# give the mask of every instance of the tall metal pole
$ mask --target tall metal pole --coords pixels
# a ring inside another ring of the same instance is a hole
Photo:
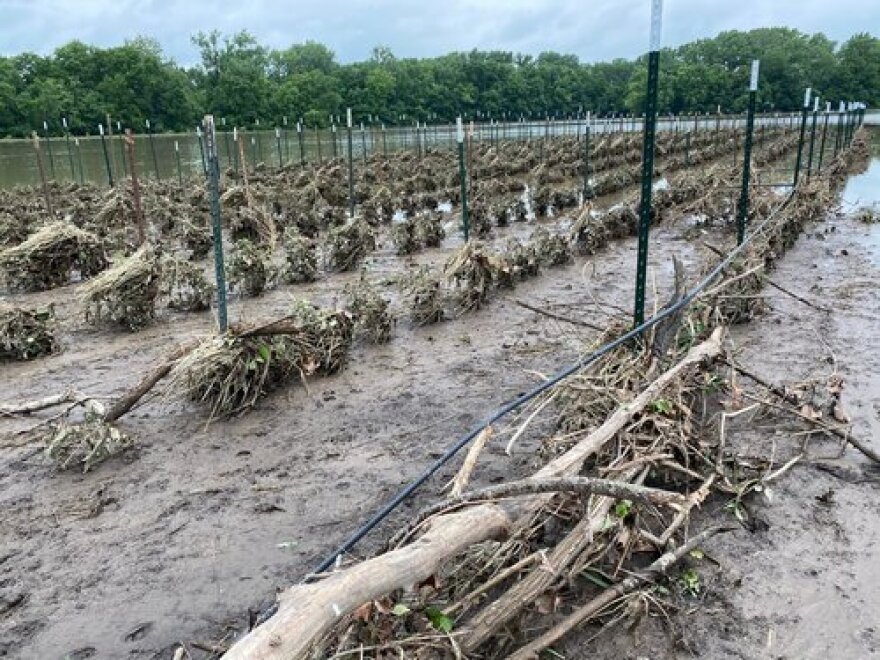
[[[176,161],[177,170],[179,183],[182,188],[183,185],[182,169],[181,160],[179,146],[179,142],[175,139],[174,145]],[[228,133],[226,141],[228,147]]]
[[[808,112],[812,88],[807,87],[805,91],[804,103],[802,111],[800,130],[793,182],[792,186],[797,186],[801,166]]]
[[[826,108],[824,116],[823,126],[817,169],[817,173],[821,173],[822,164],[825,150],[826,141],[829,119],[831,112],[831,103],[826,101]]]
[[[56,178],[53,154],[52,150],[51,139],[48,126],[48,122],[44,119],[43,125],[46,141],[47,149],[47,153],[49,157],[50,171],[53,182]]]
[[[819,96],[817,95],[814,99],[814,105],[812,115],[811,135],[808,156],[808,160],[807,179],[810,180],[812,173],[814,150],[816,135],[819,100]]]
[[[279,169],[283,167],[283,157],[281,137],[281,129],[277,126],[275,129],[276,146],[278,154]]]
[[[746,131],[744,146],[741,193],[739,201],[737,223],[737,236],[738,244],[742,244],[745,239],[745,232],[749,201],[749,192],[752,144],[754,124],[754,119],[759,70],[759,60],[752,60],[747,116]]]
[[[203,139],[202,130],[200,126],[196,126],[196,131],[200,152],[203,170],[203,172],[206,177],[209,176],[209,171],[205,148]],[[212,119],[212,127],[213,125],[213,117]]]
[[[352,113],[351,108],[347,108],[346,119],[347,117],[347,135],[348,157],[348,180],[349,214],[350,218],[354,218],[354,209],[355,205],[354,194],[354,181],[353,158]]]
[[[844,102],[840,100],[839,109],[836,118],[836,128],[835,137],[834,156],[836,157],[841,147],[842,141],[843,120],[844,114]]]
[[[305,156],[304,145],[303,126],[302,119],[297,122],[297,129],[299,148],[300,162],[301,166],[305,167]]]
[[[70,137],[70,133],[66,117],[62,117],[62,123],[65,134],[65,140],[71,172],[71,181],[76,181],[76,175],[73,152],[71,146]]]
[[[583,197],[585,202],[594,197],[592,189],[589,182],[589,161],[591,146],[591,125],[590,114],[588,111],[587,116],[584,137],[583,170]]]
[[[464,236],[464,241],[467,243],[469,239],[469,225],[466,176],[464,153],[464,131],[461,116],[457,116],[456,128],[459,174],[460,182],[461,210],[462,228]]]
[[[648,64],[648,73],[645,106],[645,125],[643,137],[643,145],[641,183],[641,193],[638,232],[638,246],[634,314],[634,326],[642,325],[644,318],[646,276],[648,255],[654,156],[659,68],[659,54],[662,23],[662,0],[652,0]]]
[[[103,124],[99,124],[99,131],[105,164],[107,170],[109,186],[113,187],[114,185],[113,175],[106,143]]]
[[[215,125],[213,115],[205,115],[204,122],[207,157],[209,168],[208,182],[212,223],[212,231],[215,272],[218,303],[218,322],[220,333],[226,333],[228,325],[225,275],[219,195],[219,164],[217,156]]]

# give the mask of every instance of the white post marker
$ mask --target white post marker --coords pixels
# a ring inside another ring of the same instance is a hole
[[[817,113],[819,106],[819,97],[818,95],[814,97],[814,104],[813,111]]]
[[[99,123],[99,132],[100,136],[103,136],[104,134],[104,129],[103,125]]]
[[[830,113],[831,111],[831,102],[829,101],[827,102],[826,103],[826,113]]]
[[[750,91],[757,91],[758,87],[759,67],[760,61],[756,59],[752,61],[751,66]]]
[[[62,123],[65,130],[67,129],[67,121],[66,117],[62,117]]]
[[[175,152],[179,152],[179,143],[176,139],[174,143]]]
[[[238,138],[238,131],[237,127],[234,127],[233,132],[233,136],[234,142],[236,142],[237,144]]]
[[[347,115],[346,113],[347,121],[347,126],[348,128],[352,128],[352,113],[351,108],[347,108]]]
[[[462,120],[461,116],[458,116],[456,120],[457,138],[457,143],[464,143],[464,132]],[[384,124],[383,129],[384,131]]]
[[[661,46],[662,24],[663,4],[662,0],[652,0],[651,11],[651,19],[649,45],[649,52],[659,51]]]
[[[150,129],[150,120],[148,119],[145,120],[145,125],[148,130]]]
[[[811,97],[812,89],[811,87],[807,87],[805,91],[804,104],[803,108],[809,108],[810,99]]]

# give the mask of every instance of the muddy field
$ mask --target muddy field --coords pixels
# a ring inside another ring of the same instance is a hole
[[[85,473],[57,470],[30,437],[18,433],[58,411],[3,420],[4,447],[0,453],[0,653],[10,657],[170,658],[181,645],[193,657],[209,657],[247,627],[248,613],[268,606],[277,590],[298,581],[377,507],[486,413],[580,354],[589,343],[609,324],[628,322],[636,244],[632,236],[616,236],[592,254],[577,254],[508,290],[499,286],[480,308],[422,328],[410,321],[400,276],[423,267],[436,272],[462,246],[454,214],[440,211],[449,236],[438,246],[399,256],[388,225],[378,226],[378,248],[363,261],[367,276],[398,316],[391,342],[378,345],[356,338],[342,372],[272,391],[244,415],[210,421],[204,408],[166,392],[151,396],[119,422],[135,446]],[[869,657],[880,649],[880,632],[871,618],[880,590],[876,547],[877,477],[859,460],[813,462],[813,457],[834,455],[833,443],[816,439],[810,446],[810,458],[780,480],[770,502],[752,502],[763,525],[709,542],[706,561],[697,567],[702,589],[666,622],[653,611],[634,625],[621,624],[588,643],[596,657],[674,657],[688,648],[700,657],[818,657],[845,648],[847,657]],[[880,427],[875,324],[880,313],[874,292],[880,260],[879,228],[856,220],[855,208],[877,200],[867,198],[812,228],[780,262],[774,281],[833,311],[821,312],[779,292],[767,291],[770,312],[734,330],[729,340],[741,349],[740,362],[780,384],[834,371],[845,377],[844,400],[858,436],[870,442]],[[95,397],[115,397],[132,385],[174,346],[212,332],[212,315],[159,309],[155,320],[133,334],[85,322],[77,295],[83,283],[40,292],[7,294],[7,303],[55,307],[61,351],[32,362],[3,362],[0,402],[36,399],[71,388]],[[691,275],[700,265],[699,243],[730,239],[727,226],[703,226],[686,200],[676,205],[652,233],[650,276],[653,304],[662,305],[672,287],[674,254]],[[279,318],[298,297],[329,307],[341,306],[360,274],[322,272],[312,284],[278,284],[258,297],[232,297],[231,321],[254,323]],[[554,235],[567,235],[580,210],[561,208],[536,216],[533,202],[540,185],[529,176],[527,189],[502,195],[507,205],[525,199],[526,220],[493,227],[484,240],[488,250],[502,253],[512,236],[528,244],[539,225]],[[507,427],[488,445],[472,483],[486,485],[530,473],[540,464],[541,429],[533,429],[506,455]],[[779,420],[763,418],[733,425],[731,442],[762,455],[774,448],[782,461],[802,434]],[[422,504],[433,500],[458,466],[453,464],[357,549],[367,556]],[[598,215],[629,201],[630,188],[624,181],[619,196],[600,196],[593,204]],[[568,657],[581,657],[594,629],[555,648]],[[849,190],[875,189],[880,183],[875,163]],[[701,515],[733,520],[723,501],[704,506]],[[556,190],[579,190],[572,169],[562,170]],[[131,225],[120,227],[118,249],[122,249]],[[522,303],[568,320],[533,311]]]

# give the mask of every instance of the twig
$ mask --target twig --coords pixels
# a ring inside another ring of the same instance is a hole
[[[589,322],[564,316],[536,307],[521,300],[513,299],[514,303],[524,308],[552,319],[589,328],[604,333],[605,329]]]
[[[450,493],[450,498],[459,498],[469,482],[470,477],[480,454],[488,439],[492,436],[493,430],[491,426],[488,426],[482,430],[469,449],[465,459],[459,471],[451,482],[452,487]]]
[[[765,278],[765,282],[772,287],[800,302],[812,308],[825,313],[833,313],[830,309],[816,304],[786,289],[768,278]]]
[[[556,396],[559,390],[556,390],[539,405],[537,407],[527,418],[510,439],[505,448],[505,453],[509,456],[517,439],[518,439],[533,420]]]

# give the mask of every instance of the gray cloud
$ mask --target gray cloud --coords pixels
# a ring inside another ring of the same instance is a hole
[[[45,54],[73,38],[99,46],[111,46],[140,34],[157,38],[169,56],[186,65],[198,60],[189,38],[195,31],[217,29],[229,34],[246,28],[263,43],[277,48],[311,38],[329,45],[343,62],[366,59],[375,45],[388,45],[398,57],[439,55],[453,50],[500,49],[536,54],[546,49],[575,54],[585,61],[635,57],[646,50],[650,0],[555,0],[451,0],[424,4],[405,0],[304,0],[288,3],[266,0],[62,0],[0,0],[0,42],[3,54],[31,51]],[[663,44],[674,45],[714,35],[721,30],[783,25],[809,32],[821,31],[838,42],[859,31],[880,32],[880,3],[875,0],[724,0],[666,0]]]

